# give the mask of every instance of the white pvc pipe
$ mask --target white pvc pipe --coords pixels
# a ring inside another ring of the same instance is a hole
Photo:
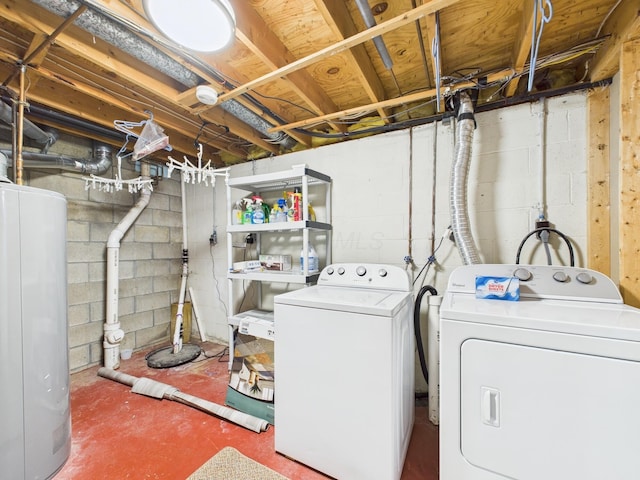
[[[106,298],[106,317],[104,327],[103,351],[104,355],[104,367],[111,369],[118,369],[120,365],[120,343],[124,337],[124,332],[121,328],[118,313],[119,289],[119,254],[120,242],[124,235],[149,203],[151,192],[150,188],[145,184],[141,192],[138,201],[110,234],[107,243],[107,275]],[[141,163],[141,172],[143,179],[149,179],[149,164]]]
[[[442,296],[431,295],[427,298],[429,306],[427,316],[427,355],[428,375],[429,379],[428,386],[428,393],[429,399],[428,403],[429,409],[429,420],[435,425],[439,425],[439,393],[440,341],[439,337],[440,333],[440,317],[439,313],[442,300]]]
[[[173,337],[173,353],[176,354],[181,351],[183,343],[182,329],[183,321],[183,313],[188,273],[188,247],[187,224],[186,198],[185,191],[185,182],[181,177],[181,190],[182,212],[183,236],[182,252],[183,256],[183,264],[182,269],[181,284],[174,328]]]
[[[206,342],[206,335],[197,306],[197,303],[194,297],[193,289],[189,286],[189,292],[192,305],[192,310],[195,317],[199,332],[201,340]]]

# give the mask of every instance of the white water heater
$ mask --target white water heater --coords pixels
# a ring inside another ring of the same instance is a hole
[[[49,479],[63,466],[69,455],[71,443],[71,423],[69,397],[69,371],[67,325],[66,200],[58,193],[0,182],[0,389],[0,410],[2,417],[0,432],[0,477],[10,479]]]

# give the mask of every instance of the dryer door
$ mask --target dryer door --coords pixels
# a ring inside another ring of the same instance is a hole
[[[468,339],[461,346],[461,451],[466,460],[479,469],[506,477],[520,480],[613,479],[637,478],[640,464],[640,362],[477,339]]]

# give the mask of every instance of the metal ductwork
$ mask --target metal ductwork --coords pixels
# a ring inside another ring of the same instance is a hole
[[[459,253],[465,265],[482,263],[477,250],[471,231],[468,212],[467,186],[475,124],[473,103],[468,93],[464,91],[459,95],[459,102],[454,159],[450,179],[450,202],[451,226]]]
[[[44,131],[27,119],[24,119],[23,124],[23,135],[33,140],[38,144],[47,148],[57,141],[57,137],[52,133]],[[0,101],[0,120],[10,125],[14,124],[13,115],[13,108],[5,103]]]
[[[199,84],[200,78],[184,66],[141,38],[104,11],[97,11],[100,7],[91,2],[87,2],[90,8],[83,12],[74,23],[85,30],[186,86],[192,88]],[[297,142],[293,138],[280,132],[268,132],[273,125],[243,106],[235,100],[229,100],[218,106],[267,137],[271,142],[280,144],[286,148],[292,148]],[[57,15],[66,18],[76,11],[83,4],[76,0],[31,0],[35,3]]]
[[[52,169],[58,169],[72,171],[87,174],[91,174],[100,175],[106,172],[112,165],[112,150],[110,146],[102,144],[94,144],[93,158],[83,159],[75,158],[62,155],[23,151],[22,153],[24,168]],[[11,157],[13,153],[9,150],[0,150],[0,155],[5,155],[8,159],[8,164],[12,165]]]

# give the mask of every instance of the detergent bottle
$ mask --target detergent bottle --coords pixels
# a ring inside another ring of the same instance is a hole
[[[319,260],[318,255],[315,249],[312,244],[308,243],[307,245],[308,261],[309,261],[308,268],[309,273],[317,272],[319,269]],[[304,270],[304,248],[302,248],[300,256],[300,266],[302,273]]]
[[[263,202],[261,197],[257,196],[252,196],[253,205],[253,209],[251,219],[251,224],[261,224],[265,223],[265,213],[263,209]]]

